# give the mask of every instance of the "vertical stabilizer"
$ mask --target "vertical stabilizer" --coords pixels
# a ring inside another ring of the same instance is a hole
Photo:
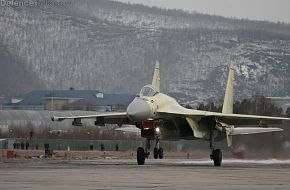
[[[152,86],[154,86],[159,92],[160,90],[160,68],[159,61],[156,61],[156,63],[154,73],[152,82]]]
[[[232,114],[233,112],[233,93],[234,75],[234,66],[233,61],[231,61],[229,66],[229,70],[227,83],[223,106],[222,113],[227,114]]]
[[[229,70],[227,84],[226,89],[223,106],[222,113],[227,114],[232,114],[233,112],[233,94],[234,76],[234,65],[232,60],[230,61]],[[230,135],[231,131],[232,130],[234,126],[230,126],[226,125],[227,127],[226,129],[227,143],[229,147],[232,146],[232,136]]]

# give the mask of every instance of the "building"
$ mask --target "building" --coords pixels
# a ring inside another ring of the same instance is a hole
[[[72,88],[69,90],[51,90],[33,91],[22,96],[17,97],[9,100],[5,100],[3,105],[3,109],[32,110],[79,110],[102,111],[118,111],[125,110],[129,103],[134,99],[134,95],[114,94],[106,94],[96,90],[75,90]]]
[[[277,106],[282,108],[284,112],[290,107],[290,97],[288,96],[284,97],[265,97],[270,100]]]

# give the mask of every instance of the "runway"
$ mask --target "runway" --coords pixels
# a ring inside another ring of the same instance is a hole
[[[24,162],[15,161],[8,163],[0,163],[0,190],[23,189],[68,189],[73,190],[82,189],[91,190],[96,189],[100,190],[115,189],[203,189],[252,189],[290,189],[290,160],[223,160],[223,167],[214,167],[210,160],[179,160],[175,159],[167,160],[147,160],[146,165],[142,166],[136,165],[135,159],[96,159],[98,160],[76,161],[67,161],[43,160]]]

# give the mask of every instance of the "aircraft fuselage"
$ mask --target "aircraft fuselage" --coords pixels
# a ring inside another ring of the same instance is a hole
[[[142,95],[142,89],[140,93],[129,105],[127,111],[128,116],[131,120],[135,122],[136,126],[141,129],[141,133],[142,137],[149,139],[154,139],[156,134],[156,128],[159,128],[160,138],[166,140],[176,140],[183,139],[187,140],[204,139],[208,139],[210,135],[210,130],[209,124],[213,129],[215,126],[215,121],[210,121],[210,118],[206,120],[204,119],[196,122],[188,118],[182,116],[178,117],[166,117],[160,113],[163,109],[174,108],[183,109],[184,111],[188,110],[177,103],[175,99],[165,94],[159,92],[155,94],[154,93],[150,94],[149,92],[147,96]],[[222,140],[225,136],[221,137],[218,132],[214,133],[216,140]],[[150,87],[150,85],[146,85],[145,87]]]

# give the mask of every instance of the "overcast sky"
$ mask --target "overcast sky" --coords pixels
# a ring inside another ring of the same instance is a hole
[[[280,21],[290,23],[290,0],[116,0],[118,1],[136,3],[140,3],[146,5],[177,9],[191,10],[196,11],[203,13],[213,14],[218,15],[229,17],[244,18],[259,20]]]

